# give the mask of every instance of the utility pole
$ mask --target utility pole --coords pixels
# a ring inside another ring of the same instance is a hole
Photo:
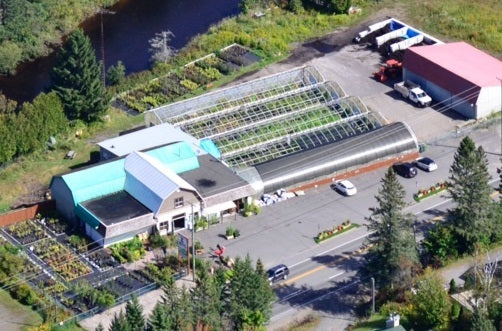
[[[194,284],[196,280],[195,269],[195,243],[194,239],[195,235],[195,224],[193,207],[193,203],[191,201],[191,214],[192,232],[192,261],[193,263],[192,265],[193,279]]]
[[[102,72],[102,78],[103,94],[105,93],[106,89],[106,80],[105,61],[105,57],[104,36],[103,14],[115,14],[115,12],[102,8],[100,8],[98,12],[99,12],[100,16],[101,39],[101,52]]]
[[[372,312],[374,315],[375,311],[375,281],[374,277],[371,277],[372,288],[371,293],[372,291]]]

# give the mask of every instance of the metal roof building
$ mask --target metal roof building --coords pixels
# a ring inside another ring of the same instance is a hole
[[[406,51],[403,64],[403,76],[405,80],[410,80],[421,85],[424,90],[436,101],[448,106],[468,118],[479,119],[501,109],[501,82],[497,79],[502,77],[502,62],[464,42],[455,42],[457,43],[440,44],[428,46],[411,47]]]

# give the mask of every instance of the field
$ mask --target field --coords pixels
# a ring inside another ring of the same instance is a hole
[[[30,308],[19,303],[15,300],[11,298],[9,294],[2,290],[0,290],[0,329],[3,330],[15,331],[20,330],[24,330],[29,327],[34,326],[39,326],[42,322],[42,317],[37,313],[30,309]]]

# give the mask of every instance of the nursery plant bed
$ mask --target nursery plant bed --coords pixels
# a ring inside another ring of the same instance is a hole
[[[42,260],[46,263],[56,272],[64,278],[65,280],[70,281],[88,274],[92,272],[92,269],[82,262],[77,255],[73,253],[67,248],[50,237],[36,242],[33,246],[33,252]]]
[[[14,224],[6,228],[6,231],[23,245],[27,245],[47,237],[47,235],[40,224],[33,220],[26,221]]]
[[[321,232],[318,236],[314,237],[314,241],[319,244],[320,243],[324,241],[332,238],[343,233],[355,228],[361,226],[355,223],[351,223],[347,226],[341,228],[343,229],[338,229],[334,230],[332,229]]]
[[[58,218],[43,218],[38,221],[44,226],[45,226],[56,235],[58,235],[62,234],[67,230],[68,224],[60,219]]]

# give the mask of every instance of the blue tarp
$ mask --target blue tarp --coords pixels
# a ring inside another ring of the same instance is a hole
[[[208,153],[217,159],[220,159],[221,155],[221,153],[220,151],[214,142],[210,139],[201,139],[200,142],[200,147]]]

